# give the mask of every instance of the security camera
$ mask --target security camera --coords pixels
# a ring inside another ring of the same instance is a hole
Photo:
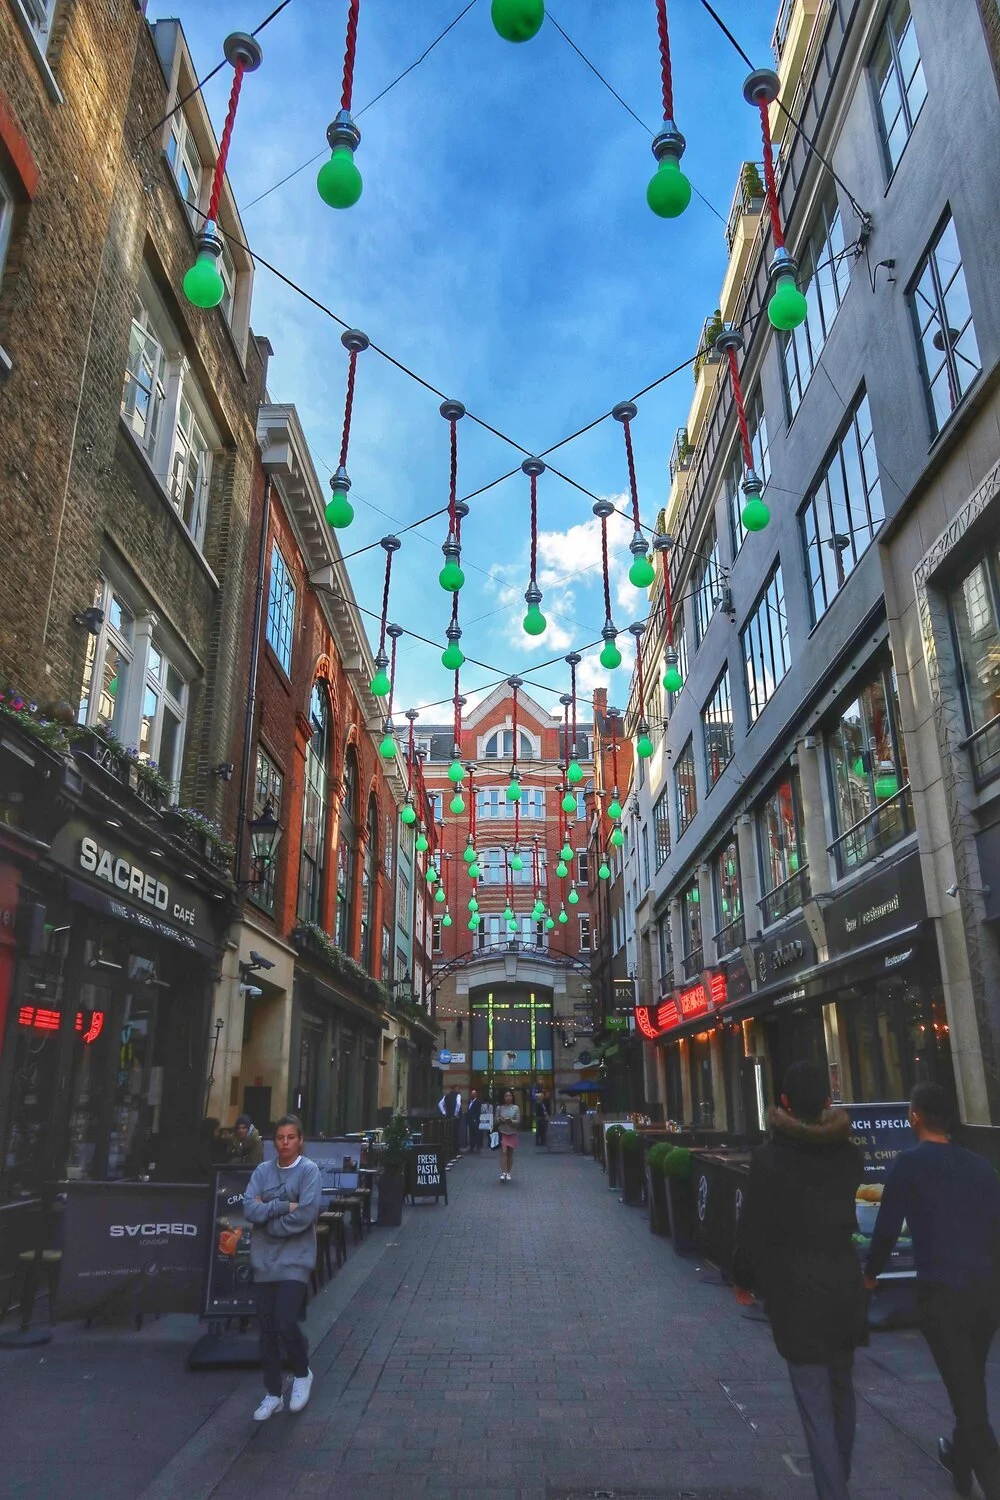
[[[275,968],[275,962],[267,959],[254,950],[250,950],[250,958],[254,966],[261,969],[268,970]]]

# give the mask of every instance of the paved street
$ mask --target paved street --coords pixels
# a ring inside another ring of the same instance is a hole
[[[189,1320],[136,1333],[63,1334],[47,1349],[4,1355],[0,1366],[12,1494],[36,1497],[72,1492],[75,1500],[141,1495],[143,1500],[272,1500],[279,1496],[350,1496],[352,1500],[406,1500],[417,1496],[544,1500],[598,1490],[665,1500],[811,1499],[813,1492],[787,1381],[765,1326],[742,1316],[731,1294],[649,1232],[644,1212],[623,1208],[590,1159],[541,1155],[526,1141],[518,1151],[515,1183],[499,1184],[496,1157],[462,1160],[449,1175],[451,1204],[408,1209],[401,1231],[377,1231],[311,1308],[310,1321],[324,1335],[314,1350],[314,1398],[300,1418],[283,1414],[258,1429],[249,1420],[260,1382],[247,1372],[186,1374],[182,1361],[193,1339]],[[948,1478],[933,1461],[934,1438],[948,1427],[945,1398],[917,1334],[880,1334],[858,1360],[859,1424],[854,1500],[926,1500],[951,1494]],[[1000,1356],[993,1358],[994,1410],[1000,1414]]]

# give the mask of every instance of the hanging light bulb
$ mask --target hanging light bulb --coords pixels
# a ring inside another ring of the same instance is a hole
[[[805,297],[798,287],[796,278],[797,264],[793,256],[783,247],[779,247],[775,252],[769,271],[769,279],[773,290],[767,306],[768,318],[773,327],[781,331],[792,331],[804,322],[808,313],[808,305]]]
[[[509,903],[505,908],[503,914],[503,920],[506,922],[510,922],[513,918],[513,913]]]
[[[645,719],[640,719],[637,726],[638,734],[636,749],[637,756],[644,760],[652,756],[654,747],[649,736],[649,725]]]
[[[185,274],[182,285],[186,297],[193,305],[206,310],[220,306],[225,294],[225,284],[219,269],[223,248],[213,223],[206,222],[205,227],[197,237],[197,256],[194,263]]]
[[[544,20],[544,0],[492,0],[491,17],[495,30],[501,38],[513,43],[520,43],[530,40],[537,34]]]
[[[622,655],[616,644],[618,632],[610,619],[608,619],[601,633],[605,643],[599,658],[602,665],[608,670],[615,670],[621,665]]]
[[[362,177],[354,161],[354,154],[362,138],[347,109],[341,109],[327,131],[327,139],[332,151],[331,158],[320,169],[317,176],[317,189],[322,200],[329,206],[340,209],[349,208],[359,200],[363,189]]]
[[[613,795],[612,800],[608,808],[608,816],[614,821],[620,820],[622,816],[622,808],[619,799],[619,795],[617,786],[613,788]]]
[[[332,496],[325,509],[325,517],[328,524],[335,529],[343,529],[350,525],[354,518],[354,510],[348,499],[348,493],[351,488],[351,482],[345,467],[340,465],[330,481]]]
[[[576,813],[577,809],[577,803],[576,794],[568,789],[562,799],[561,806],[563,811],[568,814]]]
[[[559,879],[565,879],[569,873],[568,864],[563,860],[561,858],[556,867],[556,874]]]
[[[526,634],[536,637],[543,634],[547,626],[547,622],[539,607],[542,599],[542,593],[533,579],[527,589],[524,596],[528,607],[522,623]]]
[[[513,872],[521,872],[524,868],[524,861],[519,851],[515,848],[510,861],[510,867]]]
[[[545,923],[545,929],[548,933],[553,930],[555,926],[555,921],[550,914],[546,916]]]
[[[468,871],[470,878],[477,881],[481,875],[481,870],[478,862],[474,860],[469,866]]]
[[[394,728],[391,719],[384,720],[383,731],[383,737],[379,747],[380,756],[387,761],[394,760],[397,750]]]
[[[514,770],[511,775],[511,779],[505,793],[506,801],[513,804],[521,801],[521,789],[518,772]]]
[[[471,916],[468,922],[468,926],[469,930],[475,931],[479,928],[480,920],[478,913]]]
[[[415,841],[415,851],[418,853],[423,853],[427,851],[429,847],[428,841],[422,827],[419,832]]]
[[[753,469],[748,469],[742,481],[742,488],[744,496],[744,504],[741,516],[743,526],[749,532],[759,532],[767,527],[770,517],[769,507],[761,499],[763,487],[762,481]]]
[[[560,851],[559,857],[561,861],[568,864],[573,858],[573,850],[567,839]]]
[[[471,912],[475,912],[479,910],[479,906],[478,899],[474,893],[469,899],[468,904],[468,910]]]
[[[454,752],[454,757],[449,766],[448,773],[448,779],[451,783],[456,785],[462,782],[464,778],[464,770],[463,765],[459,757],[459,751],[457,746]]]
[[[459,786],[456,791],[449,804],[449,808],[452,814],[457,816],[464,812],[466,805]]]
[[[562,907],[559,914],[558,919],[559,923],[565,925],[568,921],[568,915],[566,912],[565,907]]]
[[[439,574],[439,584],[445,591],[456,593],[461,589],[465,581],[465,576],[460,565],[461,550],[454,533],[449,532],[448,538],[441,548],[446,562]]]
[[[432,863],[428,868],[425,876],[426,882],[429,887],[433,887],[438,878],[438,871]]]
[[[465,658],[459,644],[462,634],[461,627],[455,622],[451,622],[446,629],[448,644],[442,654],[442,665],[449,671],[459,670],[465,662]]]
[[[678,693],[683,686],[683,680],[679,668],[679,657],[675,648],[669,647],[665,654],[665,673],[663,679],[663,686],[669,693]]]
[[[466,847],[463,853],[463,859],[467,865],[471,865],[476,860],[476,856],[473,839],[471,834],[467,835]]]
[[[637,528],[630,544],[630,550],[634,559],[628,574],[630,582],[637,588],[647,590],[653,583],[655,579],[655,571],[648,555],[646,544],[641,532]]]
[[[574,758],[570,760],[567,770],[567,781],[572,784],[577,784],[584,779],[584,771],[575,758],[575,745],[573,749]]]
[[[447,908],[442,918],[442,927],[446,928],[451,927],[453,920]]]
[[[518,930],[519,924],[516,918],[512,915],[511,919],[507,923],[508,930],[512,933],[514,933]]]
[[[610,877],[610,868],[606,859],[603,858],[598,870],[598,878],[601,880],[608,880]]]
[[[574,880],[570,891],[568,894],[568,903],[575,906],[579,901],[579,894]]]
[[[435,893],[435,902],[443,904],[446,900],[446,895],[442,884]]]
[[[406,795],[406,799],[400,813],[401,821],[408,826],[413,824],[416,820],[417,816],[416,811],[413,805],[412,793],[408,792]]]
[[[388,697],[392,689],[392,685],[386,669],[389,664],[389,659],[385,652],[380,650],[375,657],[376,672],[370,682],[370,691],[374,697]]]
[[[647,187],[646,195],[649,207],[658,217],[671,218],[679,216],[689,204],[693,192],[690,182],[680,168],[680,161],[686,146],[685,139],[672,120],[664,120],[662,129],[652,143],[652,151],[658,163],[657,170]]]
[[[610,838],[610,842],[614,847],[619,848],[624,845],[624,833],[620,827],[615,827],[612,832]]]

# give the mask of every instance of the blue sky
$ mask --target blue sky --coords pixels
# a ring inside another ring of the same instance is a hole
[[[726,262],[722,223],[696,196],[680,220],[659,221],[645,205],[645,186],[655,167],[648,135],[604,88],[549,21],[530,44],[505,44],[491,28],[489,0],[479,0],[428,58],[359,120],[364,196],[350,211],[330,210],[315,193],[316,163],[243,212],[249,245],[411,368],[531,451],[544,449],[692,355],[703,322],[716,305]],[[467,654],[565,692],[569,673],[563,664],[531,673],[531,665],[598,639],[604,617],[598,535],[589,499],[547,472],[539,481],[540,577],[549,631],[533,642],[520,631],[528,573],[528,481],[521,473],[474,501],[463,531],[462,645]],[[245,80],[228,170],[242,206],[325,147],[325,129],[339,105],[347,0],[296,0],[263,32],[264,66]],[[349,464],[357,518],[340,536],[345,553],[403,526],[447,502],[448,431],[435,398],[372,352],[360,358]],[[746,67],[697,0],[673,0],[670,13],[676,121],[688,140],[684,171],[721,214],[727,216],[741,161],[760,157],[759,119],[740,93]],[[275,346],[269,381],[272,398],[297,404],[324,483],[338,454],[347,365],[338,326],[260,269],[255,284],[252,326]],[[662,117],[654,0],[557,0],[550,12],[652,130]],[[460,12],[465,0],[362,0],[354,97],[354,117]],[[406,535],[395,561],[390,618],[442,643],[452,601],[436,584],[447,522],[441,517]],[[687,370],[641,400],[633,430],[643,521],[650,524],[667,497],[670,444],[688,412],[693,378]],[[228,31],[255,28],[272,7],[270,0],[177,0],[198,73],[215,65]],[[558,467],[600,495],[621,496],[628,482],[621,428],[610,420],[552,457]],[[459,490],[464,495],[520,464],[518,452],[465,418],[459,429]],[[452,687],[437,649],[405,639],[400,642],[397,707],[443,699]],[[718,7],[755,63],[768,65],[777,0],[722,0]],[[612,522],[613,614],[620,631],[645,613],[646,601],[627,581],[629,526]],[[379,608],[384,554],[378,548],[348,564],[360,604]],[[627,665],[609,677],[593,650],[581,670],[581,687],[607,683],[612,703],[627,700]],[[220,134],[231,76],[226,69],[205,91]],[[496,682],[496,675],[470,664],[462,671],[465,691]],[[533,689],[539,701],[554,708],[556,696]]]

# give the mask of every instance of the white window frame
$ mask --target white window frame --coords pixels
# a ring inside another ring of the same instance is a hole
[[[206,168],[201,158],[193,132],[182,110],[176,110],[173,116],[165,148],[165,153],[181,198],[185,203],[188,216],[193,228],[197,231],[202,227],[200,213],[195,211],[200,208]],[[185,192],[181,169],[186,173],[189,183],[194,192],[193,198]]]
[[[0,281],[2,281],[6,260],[9,249],[16,203],[16,198],[8,178],[0,170]]]
[[[21,7],[43,51],[47,47],[58,0],[20,0]]]
[[[291,572],[277,541],[273,541],[268,587],[268,595],[265,631],[266,639],[283,671],[290,677],[293,652],[296,602],[296,591]]]
[[[592,951],[592,937],[591,918],[589,913],[579,915],[579,951],[588,952]]]

